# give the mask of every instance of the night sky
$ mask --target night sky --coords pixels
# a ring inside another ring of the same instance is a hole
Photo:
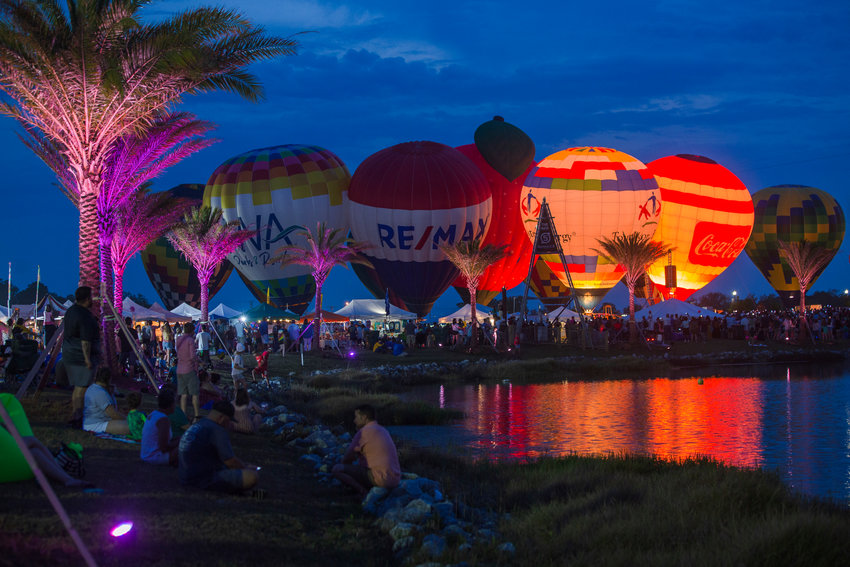
[[[733,171],[753,193],[772,184],[803,184],[830,192],[848,212],[847,169],[850,165],[850,96],[848,92],[850,2],[830,0],[809,7],[797,1],[750,1],[736,5],[687,1],[578,3],[574,2],[431,1],[329,2],[266,0],[223,0],[220,4],[238,9],[272,33],[287,36],[300,32],[298,54],[252,67],[266,88],[266,100],[256,105],[228,93],[189,97],[180,108],[219,125],[213,135],[221,141],[175,167],[154,183],[160,191],[181,183],[205,183],[214,169],[226,159],[250,149],[289,143],[317,144],[337,154],[353,173],[363,159],[386,146],[413,140],[431,140],[454,146],[472,143],[474,129],[497,114],[523,129],[535,141],[538,160],[566,147],[590,145],[617,148],[645,162],[676,153],[706,155]],[[34,280],[38,263],[50,289],[67,294],[75,289],[78,273],[77,212],[55,185],[51,172],[18,141],[15,122],[4,118],[0,136],[5,202],[1,270],[12,261],[12,282],[21,287]],[[744,254],[705,290],[742,295],[770,293],[770,287]],[[338,309],[346,299],[370,297],[350,270],[334,268],[325,290],[325,308]],[[847,241],[812,289],[842,289],[849,285]],[[247,308],[254,301],[235,273],[210,305],[223,301],[235,308]],[[136,257],[125,274],[125,290],[158,299]],[[147,8],[150,18],[207,2],[167,0]],[[453,310],[459,296],[450,288],[432,311],[441,316]]]

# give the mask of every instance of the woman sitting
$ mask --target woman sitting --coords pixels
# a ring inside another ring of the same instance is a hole
[[[262,421],[261,414],[265,413],[262,408],[250,399],[247,389],[241,388],[237,390],[234,404],[235,410],[234,421],[234,431],[251,434],[256,433]]]
[[[112,392],[110,369],[102,367],[97,370],[94,383],[85,391],[84,404],[83,429],[96,433],[108,433],[116,435],[128,435],[130,431],[126,417],[118,410],[117,403]]]
[[[158,409],[152,412],[146,421],[142,432],[140,456],[143,461],[153,464],[177,466],[179,438],[173,437],[169,416],[175,411],[175,395],[173,390],[164,387],[158,395]]]

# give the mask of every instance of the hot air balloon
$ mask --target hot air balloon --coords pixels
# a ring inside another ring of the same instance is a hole
[[[208,181],[203,201],[214,208],[221,208],[226,221],[238,220],[246,228],[256,231],[255,235],[228,257],[236,269],[276,306],[303,315],[315,294],[315,283],[308,267],[297,265],[283,266],[269,261],[283,244],[298,244],[307,240],[298,233],[322,220],[330,227],[347,230],[348,190],[350,175],[344,163],[330,151],[317,146],[291,144],[253,150],[227,160],[215,170]]]
[[[535,153],[535,145],[529,136],[519,128],[507,122],[500,116],[496,116],[491,120],[479,126],[474,133],[475,146],[480,155],[493,170],[510,182],[524,179],[533,161]]]
[[[754,194],[755,218],[753,230],[745,249],[748,256],[789,308],[799,303],[799,283],[785,260],[780,254],[777,242],[816,242],[828,249],[837,252],[843,240],[845,229],[845,219],[841,207],[833,197],[820,189],[796,185],[783,185],[765,188]],[[823,271],[824,265],[811,281],[809,289]]]
[[[395,291],[384,285],[376,270],[362,264],[350,264],[351,269],[366,288],[376,299],[384,299],[388,296],[391,304],[408,311],[407,306],[395,292]]]
[[[673,248],[670,256],[659,260],[648,268],[647,273],[664,298],[684,300],[707,284],[726,269],[744,249],[753,227],[753,208],[752,199],[745,185],[729,170],[709,158],[693,155],[682,154],[661,158],[646,164],[657,180],[664,207],[654,239]],[[676,268],[676,286],[668,289],[665,280],[665,267],[671,262]]]
[[[354,173],[349,194],[351,231],[356,240],[369,242],[372,246],[365,254],[373,265],[380,281],[400,298],[406,309],[423,316],[429,312],[433,304],[457,276],[458,270],[446,259],[439,246],[445,243],[486,237],[493,206],[489,187],[483,175],[464,155],[447,145],[426,141],[400,143],[367,157]]]
[[[542,258],[538,258],[536,261],[532,270],[529,286],[544,305],[550,308],[565,306],[570,302],[571,289],[561,281],[548,267]]]
[[[519,203],[522,190],[522,182],[531,169],[532,163],[528,163],[523,175],[513,182],[509,181],[489,165],[474,144],[455,148],[469,158],[484,175],[490,187],[493,200],[493,214],[492,221],[483,245],[508,245],[506,256],[491,265],[481,277],[476,293],[478,303],[485,305],[498,295],[502,288],[510,289],[520,284],[527,276],[532,246],[525,233],[519,211]],[[466,303],[470,300],[464,277],[458,277],[452,284]]]
[[[529,238],[533,241],[543,199],[548,202],[576,291],[579,304],[586,310],[592,310],[626,272],[620,265],[610,262],[593,250],[599,247],[598,237],[611,237],[615,234],[637,232],[651,236],[655,231],[661,210],[661,199],[654,176],[643,163],[628,154],[613,149],[597,147],[574,147],[550,155],[535,166],[525,180],[520,207],[525,228]],[[566,284],[567,278],[557,254],[542,255],[548,267]]]
[[[142,251],[141,258],[145,271],[163,304],[169,310],[175,308],[184,302],[196,308],[200,308],[200,285],[197,272],[185,258],[171,244],[165,236],[155,240]],[[181,184],[167,191],[176,198],[181,198],[194,201],[196,207],[201,204],[205,185],[199,184]],[[228,261],[223,261],[215,271],[209,282],[209,297],[212,298],[223,286],[233,269],[233,265]]]

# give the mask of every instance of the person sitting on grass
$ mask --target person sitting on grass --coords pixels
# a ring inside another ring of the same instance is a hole
[[[377,423],[375,408],[365,403],[354,410],[354,421],[357,431],[342,459],[342,463],[333,466],[332,475],[341,482],[357,491],[363,498],[373,486],[391,489],[399,485],[401,478],[401,471],[396,448],[388,431]],[[359,458],[358,465],[353,463]]]
[[[130,433],[129,434],[132,439],[138,440],[142,440],[142,431],[145,425],[146,417],[144,413],[138,409],[141,405],[142,397],[140,393],[135,391],[128,393],[127,398],[126,397],[129,410],[127,420]]]
[[[235,414],[234,406],[225,400],[214,403],[212,411],[206,417],[190,427],[182,437],[179,444],[179,477],[181,484],[207,490],[234,493],[240,493],[252,489],[259,481],[258,468],[242,461],[234,455],[228,432]]]
[[[161,390],[158,396],[158,409],[152,412],[144,426],[141,438],[141,445],[140,456],[143,461],[153,464],[163,465],[167,464],[176,467],[178,462],[178,453],[179,437],[173,437],[169,416],[175,411],[176,403],[175,393],[172,389],[166,388]]]
[[[210,373],[204,370],[200,370],[199,377],[201,382],[200,389],[200,403],[202,409],[209,410],[214,402],[227,399],[227,395],[220,385],[221,376],[216,372]]]
[[[86,389],[84,399],[83,429],[95,433],[107,433],[115,435],[126,435],[130,433],[129,426],[125,416],[118,410],[117,403],[113,394],[111,383],[111,373],[108,367],[102,367],[97,369],[94,383]]]
[[[242,433],[253,434],[257,432],[262,422],[262,414],[265,413],[261,407],[251,400],[247,389],[239,388],[236,393],[234,405],[235,407],[234,430]]]

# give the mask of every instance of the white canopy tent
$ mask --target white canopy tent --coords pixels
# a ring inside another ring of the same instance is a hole
[[[172,323],[183,323],[187,322],[192,321],[192,317],[178,315],[171,312],[166,309],[161,305],[156,302],[149,308],[153,311],[159,312],[165,316],[167,322]]]
[[[236,318],[242,315],[242,312],[236,310],[229,307],[222,303],[221,303],[213,309],[209,311],[209,318],[216,318],[231,319]]]
[[[199,320],[201,316],[201,310],[193,307],[184,302],[175,308],[171,310],[171,314],[172,313],[186,317],[190,317],[194,320]]]
[[[580,319],[580,315],[576,312],[565,307],[560,307],[548,312],[547,316],[549,321],[553,321],[557,318],[561,321],[569,321],[571,318]]]
[[[467,321],[471,321],[472,317],[471,312],[471,304],[465,304],[465,305],[452,314],[439,318],[438,323],[451,323],[453,319],[459,319]],[[476,306],[476,317],[479,323],[483,322],[484,319],[490,316],[490,313],[488,309],[481,306]]]
[[[124,298],[122,305],[122,316],[125,317],[129,316],[135,321],[166,321],[166,316],[158,311],[143,307],[129,298]]]
[[[681,316],[687,315],[697,317],[702,316],[709,317],[718,315],[711,310],[702,308],[677,299],[669,299],[651,306],[648,306],[641,310],[635,313],[636,320],[645,317],[649,318],[650,314],[653,319],[670,315]]]
[[[359,299],[349,301],[347,305],[339,310],[335,311],[336,314],[345,316],[350,319],[369,320],[383,319],[386,313],[385,300],[375,299]],[[389,319],[398,320],[403,320],[416,319],[416,314],[401,309],[393,305],[390,305]]]

